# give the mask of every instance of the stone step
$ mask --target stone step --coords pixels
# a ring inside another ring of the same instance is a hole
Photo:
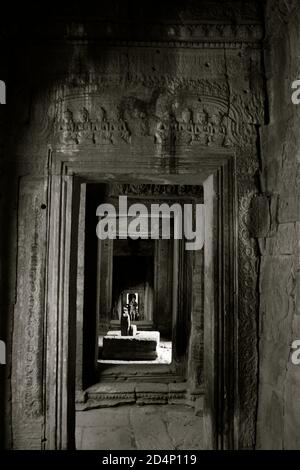
[[[201,416],[201,409],[203,409],[203,390],[191,391],[187,389],[187,383],[147,383],[138,383],[131,382],[127,383],[102,383],[96,384],[89,388],[84,393],[84,400],[81,400],[76,403],[76,409],[81,411],[90,409],[129,404],[135,403],[139,405],[160,404],[187,404],[194,407],[197,402],[197,414]]]

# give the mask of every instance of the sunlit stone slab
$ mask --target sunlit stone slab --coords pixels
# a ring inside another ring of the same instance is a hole
[[[157,354],[160,338],[160,333],[157,331],[138,331],[135,336],[121,336],[121,331],[109,331],[103,339],[103,348],[102,357],[103,359],[124,360],[154,360],[157,358]]]

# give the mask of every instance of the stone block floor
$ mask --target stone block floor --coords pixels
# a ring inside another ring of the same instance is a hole
[[[143,406],[133,405],[76,412],[76,446],[78,450],[201,450],[203,446],[203,420],[201,416],[196,416],[193,408],[183,405],[149,405]]]

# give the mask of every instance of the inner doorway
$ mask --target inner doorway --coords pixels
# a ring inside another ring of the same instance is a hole
[[[107,295],[111,298],[110,307],[109,326],[103,318],[103,311],[99,311],[100,324],[99,335],[99,353],[98,360],[99,364],[170,364],[172,360],[172,303],[173,269],[172,240],[130,239],[120,239],[112,240],[111,260],[109,274],[112,278],[112,282],[104,283],[99,279],[98,286],[101,290],[100,297]],[[139,355],[135,349],[130,357],[130,351],[125,351],[126,359],[123,354],[118,355],[118,350],[105,350],[105,339],[103,349],[103,340],[109,331],[112,336],[120,331],[121,318],[124,311],[129,315],[129,321],[136,329],[136,339],[142,338],[142,332],[147,332],[144,338],[151,337],[151,331],[159,332],[159,341],[156,349],[153,353],[153,357],[145,351],[140,350]],[[163,263],[159,262],[159,256],[163,249],[165,254]],[[164,307],[162,303],[162,294],[164,298]],[[107,303],[102,301],[101,306]],[[165,289],[160,288],[164,284]],[[107,293],[106,289],[112,290]]]
[[[117,233],[115,238],[96,239],[95,230],[98,220],[96,216],[98,204],[111,202],[116,206],[117,191],[113,184],[95,184],[86,184],[82,192],[80,213],[81,217],[80,230],[85,234],[78,246],[78,252],[84,248],[84,262],[80,267],[84,277],[84,294],[80,304],[82,308],[82,361],[77,357],[77,383],[83,387],[77,394],[77,430],[83,429],[87,414],[82,414],[86,409],[91,415],[91,408],[113,407],[121,403],[125,406],[131,401],[135,407],[140,403],[166,404],[175,397],[184,408],[176,411],[189,416],[190,409],[186,405],[187,382],[189,374],[195,380],[195,396],[201,396],[202,390],[196,383],[203,374],[199,372],[203,362],[201,358],[203,341],[203,305],[201,301],[203,277],[201,270],[203,266],[203,250],[192,252],[185,249],[185,240],[174,239],[174,219],[171,223],[170,238],[158,237],[154,239],[150,238],[124,239]],[[143,185],[138,189],[132,185],[119,185],[118,191],[128,196],[128,206],[137,202],[142,203],[149,208],[153,203],[178,204],[183,207],[186,202],[193,206],[204,201],[202,186],[158,185]],[[129,315],[131,324],[137,328],[136,339],[141,335],[157,337],[157,358],[136,358],[134,349],[126,358],[119,355],[118,344],[121,319],[124,308]],[[193,345],[196,341],[200,344],[197,373],[194,369],[195,349]],[[196,339],[192,324],[192,310],[201,330]],[[105,346],[113,340],[117,343],[115,349]],[[96,276],[96,282],[91,282],[92,276]],[[193,297],[193,287],[198,294]],[[161,414],[158,408],[155,418]],[[84,381],[79,380],[81,373]],[[175,411],[171,405],[170,412]],[[80,324],[77,329],[80,335]]]
[[[167,239],[159,236],[155,239],[124,239],[118,236],[114,239],[98,240],[95,235],[95,229],[98,220],[96,216],[97,208],[100,203],[109,202],[116,204],[117,195],[126,191],[128,195],[128,204],[143,203],[148,207],[153,203],[195,203],[204,201],[202,187],[173,185],[140,185],[140,189],[133,185],[115,185],[98,183],[82,185],[78,252],[79,268],[79,283],[85,287],[77,301],[78,311],[77,390],[82,392],[94,384],[120,376],[128,381],[138,371],[139,376],[147,376],[151,381],[151,374],[158,374],[166,382],[170,376],[176,381],[185,380],[189,358],[188,349],[191,325],[192,289],[193,270],[198,270],[199,261],[194,262],[195,253],[184,250],[184,240],[174,240],[173,234]],[[144,331],[146,337],[156,331],[159,336],[156,357],[148,358],[124,357],[102,351],[104,342],[119,331],[122,312],[124,308],[128,308],[131,322],[137,329],[137,341]],[[197,273],[197,283],[204,279]],[[146,371],[142,366],[145,364],[152,367]],[[169,367],[157,369],[158,365]],[[197,259],[203,255],[197,253]],[[135,368],[124,367],[134,365]]]

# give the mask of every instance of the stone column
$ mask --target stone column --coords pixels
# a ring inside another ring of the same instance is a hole
[[[43,383],[44,337],[45,277],[46,235],[46,222],[47,212],[44,205],[45,199],[45,185],[43,179],[23,177],[20,183],[19,197],[17,259],[17,277],[16,302],[14,314],[13,343],[13,358],[11,383],[13,391],[12,410],[12,436],[14,449],[41,449],[43,436]]]

